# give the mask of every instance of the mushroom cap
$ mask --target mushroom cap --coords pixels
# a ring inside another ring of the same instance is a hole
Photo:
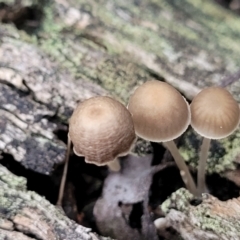
[[[238,126],[239,122],[240,114],[239,107],[237,102],[227,90],[219,87],[210,87],[201,91],[193,100],[190,106],[191,113],[192,117],[191,124],[194,130],[199,134],[207,138],[214,139],[220,139],[226,137],[235,131]]]
[[[109,162],[114,160],[118,156],[126,155],[129,151],[136,137],[135,134],[134,127],[131,115],[124,105],[117,101],[109,97],[103,96],[98,97],[94,97],[84,101],[78,105],[70,119],[69,128],[69,136],[73,144],[75,154],[81,156],[85,156],[85,161],[97,165],[105,165]]]
[[[180,136],[187,128],[190,123],[190,112],[189,105],[179,92],[169,84],[155,80],[151,80],[146,82],[136,89],[136,90],[130,99],[128,107],[129,110],[132,114],[135,130],[138,136],[142,137],[144,139],[155,142],[163,142],[172,140]]]

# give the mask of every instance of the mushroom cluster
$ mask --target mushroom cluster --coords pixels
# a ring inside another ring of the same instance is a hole
[[[90,98],[79,104],[73,113],[69,123],[68,146],[63,176],[57,205],[61,205],[68,164],[69,154],[71,144],[72,142],[75,155],[84,156],[87,163],[91,163],[99,166],[107,164],[112,171],[120,171],[120,166],[117,157],[126,155],[130,150],[136,138],[135,131],[138,136],[146,140],[154,142],[162,142],[165,147],[170,151],[180,171],[181,176],[188,190],[196,196],[200,196],[206,190],[205,181],[205,171],[208,151],[210,146],[210,139],[220,139],[226,137],[235,131],[239,124],[240,112],[238,104],[228,91],[219,87],[213,87],[207,88],[200,92],[193,100],[190,106],[183,96],[174,88],[167,83],[155,80],[150,80],[138,87],[130,98],[127,108],[122,104],[112,98],[104,96]],[[182,135],[186,130],[190,124],[196,132],[203,136],[198,172],[198,188],[196,185],[186,164],[173,140]]]
[[[137,135],[147,140],[155,142],[163,142],[163,144],[171,153],[179,169],[183,180],[188,190],[196,196],[200,197],[202,193],[206,191],[205,180],[205,171],[207,159],[207,155],[210,145],[210,139],[220,139],[228,136],[236,130],[239,124],[240,114],[238,103],[227,90],[219,87],[210,87],[203,90],[194,98],[190,106],[177,90],[168,84],[160,81],[153,80],[145,83],[136,89],[134,93],[131,97],[128,106],[129,111],[132,113],[134,124]],[[186,164],[179,152],[173,140],[180,136],[186,130],[190,123],[194,130],[203,137],[202,147],[200,152],[197,183],[199,184],[197,188]]]

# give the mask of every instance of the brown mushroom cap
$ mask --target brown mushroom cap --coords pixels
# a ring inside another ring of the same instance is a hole
[[[136,90],[130,99],[128,107],[129,110],[132,114],[134,125],[137,135],[147,140],[155,142],[164,142],[172,140],[180,136],[187,128],[190,123],[190,113],[189,106],[187,102],[177,90],[167,83],[154,80],[146,82],[136,89]]]
[[[226,137],[232,133],[237,128],[239,123],[240,113],[238,104],[229,92],[225,89],[218,87],[210,87],[201,91],[193,100],[190,106],[192,117],[191,124],[195,131],[201,135],[207,138],[214,139],[220,139]]]
[[[74,151],[76,155],[85,156],[85,162],[92,163],[98,165],[104,165],[113,160],[118,156],[126,154],[130,149],[135,139],[135,132],[131,115],[124,105],[117,101],[109,97],[102,96],[100,97],[94,97],[84,101],[78,105],[70,119],[69,130],[69,136],[74,146]]]

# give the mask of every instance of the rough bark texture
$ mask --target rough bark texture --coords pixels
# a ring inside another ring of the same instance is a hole
[[[0,240],[6,239],[27,240],[33,239],[42,240],[55,240],[59,239],[78,240],[87,240],[110,239],[97,236],[97,235],[90,231],[92,229],[85,228],[77,224],[69,219],[64,215],[63,211],[50,204],[49,202],[34,192],[26,191],[26,180],[21,177],[17,177],[11,173],[1,165],[0,170]]]
[[[69,117],[77,102],[95,95],[111,95],[126,103],[130,94],[136,86],[151,78],[163,80],[175,86],[190,100],[204,86],[221,85],[228,88],[240,102],[240,91],[239,74],[234,74],[239,70],[240,60],[239,55],[240,21],[238,17],[209,1],[197,0],[185,0],[181,1],[169,0],[126,1],[110,0],[89,1],[83,0],[60,0],[50,1],[24,0],[20,1],[6,0],[0,9],[0,19],[5,23],[0,26],[0,150],[11,155],[25,167],[44,174],[50,174],[54,164],[63,162],[66,147],[54,134],[59,125],[66,125]],[[24,179],[13,177],[9,172],[2,175],[0,202],[2,222],[0,234],[9,238],[31,239],[32,235],[38,239],[60,239],[61,234],[66,234],[69,223],[72,236],[66,239],[76,239],[75,234],[81,234],[77,239],[91,239],[82,235],[91,236],[87,229],[77,227],[52,206],[35,194],[25,191]],[[238,183],[228,171],[237,168],[240,154],[240,132],[238,131],[230,137],[224,140],[214,142],[209,157],[208,173],[218,172]],[[181,142],[181,152],[192,167],[196,168],[197,152],[199,139],[190,129]],[[39,211],[43,214],[42,226],[49,227],[46,222],[50,221],[44,208],[50,208],[55,221],[48,230],[42,233],[42,227],[33,226],[37,229],[27,229],[18,222],[20,218],[32,222]],[[149,152],[150,148],[148,143],[140,141],[135,150],[138,154]],[[30,233],[30,237],[14,230]],[[34,19],[30,14],[31,10],[35,12]],[[8,207],[7,202],[12,203],[12,208]],[[25,207],[26,200],[31,208]],[[233,226],[238,232],[238,224]],[[7,171],[0,166],[1,172]],[[200,209],[205,206],[201,203]]]
[[[173,227],[178,232],[179,232],[182,238],[186,240],[193,240],[204,239],[213,240],[217,239],[226,240],[235,240],[240,239],[240,227],[239,223],[240,217],[240,198],[230,200],[223,202],[208,194],[204,194],[203,197],[202,202],[197,202],[193,195],[189,193],[186,189],[180,189],[172,194],[170,198],[163,203],[161,207],[166,216],[161,222],[161,227],[159,227],[159,232],[166,232],[166,228]]]
[[[0,19],[11,24],[0,25],[1,38],[0,61],[1,71],[1,126],[0,149],[11,154],[25,166],[42,173],[50,173],[53,165],[62,161],[65,148],[59,141],[53,133],[59,123],[65,124],[77,102],[94,95],[112,95],[126,103],[130,94],[136,86],[151,78],[164,80],[172,84],[190,99],[203,87],[217,84],[225,86],[233,93],[235,98],[239,101],[239,74],[235,74],[239,69],[239,58],[240,48],[238,43],[240,19],[236,16],[212,2],[199,0],[178,2],[174,1],[116,1],[112,0],[90,1],[73,1],[57,0],[55,1],[21,1],[14,5],[15,1],[5,1],[6,6],[1,9]],[[239,143],[239,130],[229,138],[213,143],[210,158],[209,173],[216,172],[224,174],[228,171],[236,168],[240,152]],[[198,137],[190,130],[182,142],[181,151],[191,166],[195,168],[197,160]],[[142,142],[135,149],[136,153],[143,154],[150,151],[149,143]],[[28,14],[29,9],[36,12],[36,19],[31,19]],[[41,157],[41,167],[37,160]],[[16,29],[12,22],[16,25],[20,30]]]

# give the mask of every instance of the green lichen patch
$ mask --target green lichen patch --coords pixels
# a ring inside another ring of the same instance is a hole
[[[173,209],[177,209],[184,212],[187,211],[189,204],[190,201],[194,199],[194,197],[190,192],[183,188],[181,188],[172,194],[166,201],[162,203],[161,207],[162,211],[166,214],[173,208]]]
[[[32,44],[48,55],[50,59],[58,65],[60,70],[67,71],[76,82],[83,82],[96,83],[107,90],[109,94],[126,103],[136,86],[151,78],[165,79],[191,98],[196,92],[194,87],[201,88],[222,83],[223,77],[238,70],[240,63],[240,46],[238,42],[240,35],[240,19],[231,13],[208,1],[196,0],[192,1],[186,0],[182,2],[174,1],[162,1],[148,0],[143,2],[133,1],[104,0],[100,1],[70,0],[63,3],[56,1],[43,1],[42,5],[34,1],[22,1],[23,6],[32,6],[37,5],[43,11],[43,17],[38,31],[31,35],[23,31],[16,30],[12,27],[6,27],[10,38],[19,39]],[[221,173],[227,170],[236,168],[234,162],[239,153],[238,145],[238,135],[236,134],[229,138],[219,141],[213,141],[209,157],[208,173]],[[181,152],[192,167],[197,168],[199,143],[198,137],[188,132],[181,146]],[[240,102],[240,85],[236,81],[229,89]],[[9,1],[10,5],[14,1]]]
[[[139,4],[134,1],[121,2],[104,0],[99,3],[92,1],[79,0],[66,2],[62,5],[57,2],[52,2],[44,5],[44,17],[42,21],[41,29],[38,33],[37,44],[47,53],[59,61],[64,68],[68,68],[77,77],[81,76],[101,84],[114,95],[127,99],[129,88],[142,82],[142,75],[148,76],[147,68],[154,70],[161,77],[165,77],[166,81],[173,82],[178,88],[182,89],[181,81],[186,81],[200,87],[208,86],[216,83],[225,75],[234,71],[238,68],[240,62],[238,57],[240,50],[239,44],[234,40],[239,37],[238,24],[239,20],[233,15],[211,3],[196,0],[192,2],[186,0],[181,4],[175,1],[159,1],[149,0]],[[124,75],[109,75],[109,61],[113,58],[118,58],[121,63],[127,58],[126,65],[136,63],[143,71],[130,72],[125,71]],[[208,8],[217,10],[208,12]],[[96,54],[92,57],[92,48]],[[122,77],[121,81],[114,79]],[[91,64],[86,65],[90,60]],[[217,23],[221,20],[221,25]]]
[[[174,193],[161,205],[161,209],[163,210],[166,215],[167,219],[169,214],[170,220],[173,216],[177,217],[175,210],[180,214],[179,222],[177,224],[183,228],[186,227],[186,229],[192,229],[193,232],[201,230],[218,236],[222,239],[239,239],[240,235],[239,231],[240,227],[238,214],[236,214],[236,210],[239,206],[239,202],[238,199],[230,200],[226,202],[222,202],[208,194],[203,194],[202,202],[197,205],[197,206],[191,203],[194,198],[187,190],[182,188],[178,190]],[[181,221],[185,218],[185,223]]]
[[[232,135],[228,137],[221,140],[212,140],[210,150],[208,156],[208,158],[206,170],[208,174],[217,173],[223,173],[228,170],[232,170],[236,168],[236,159],[240,153],[240,129]],[[181,142],[180,151],[184,158],[193,169],[197,170],[199,158],[199,153],[202,140],[202,137],[195,132],[191,129],[184,135],[184,137]]]
[[[22,190],[22,191],[26,190],[27,179],[26,181],[26,179],[22,177],[18,177],[13,174],[6,169],[5,167],[1,166],[0,169],[0,185],[7,185],[9,187],[16,189]]]

